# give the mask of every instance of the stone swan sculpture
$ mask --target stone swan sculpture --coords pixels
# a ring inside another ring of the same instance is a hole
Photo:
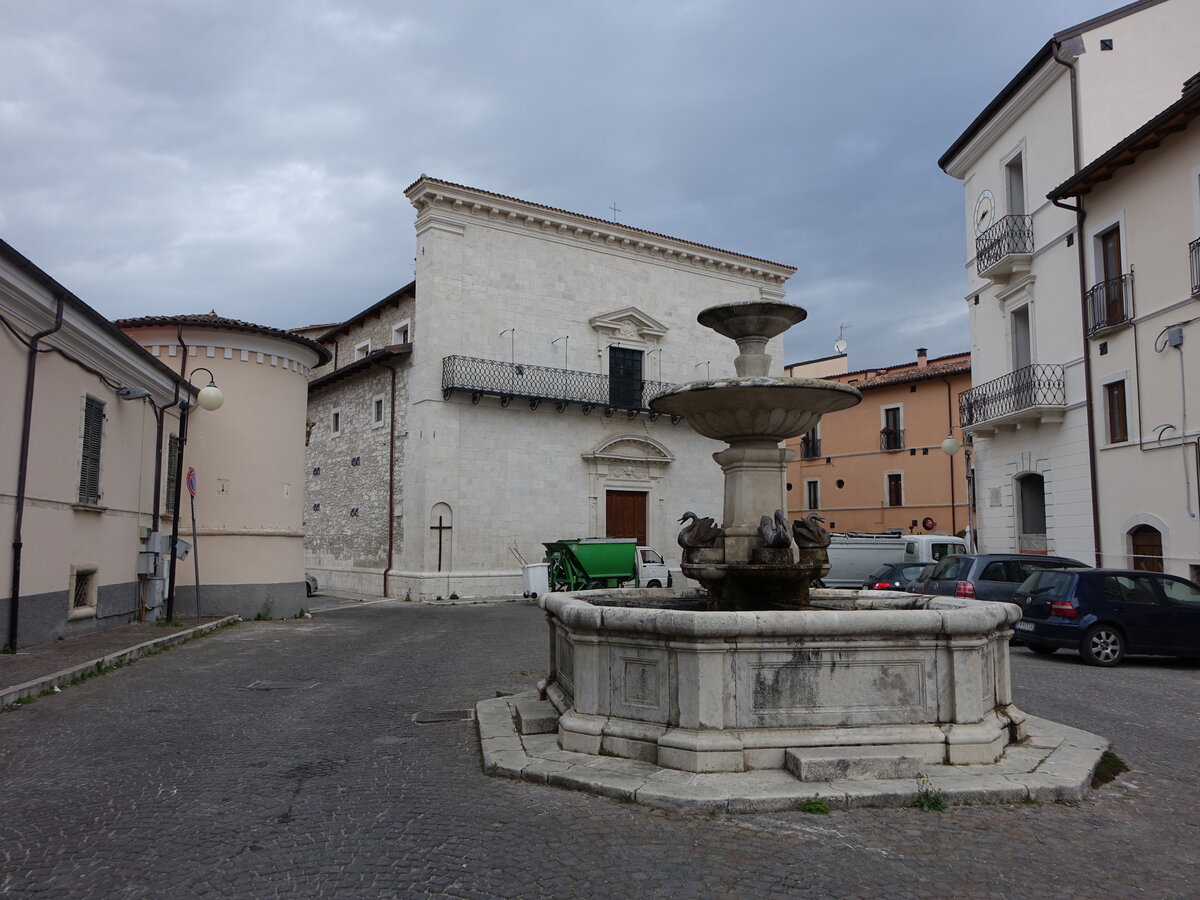
[[[718,526],[712,517],[699,518],[694,512],[688,511],[679,519],[680,524],[690,519],[692,521],[678,533],[678,543],[683,549],[713,547],[718,539],[724,535],[723,529]]]
[[[776,509],[774,518],[765,515],[761,517],[758,532],[763,541],[763,546],[769,548],[790,548],[792,526],[783,511]]]
[[[821,523],[825,520],[817,513],[813,512],[803,519],[797,520],[793,526],[793,533],[798,549],[816,549],[829,547],[831,540],[829,533]]]

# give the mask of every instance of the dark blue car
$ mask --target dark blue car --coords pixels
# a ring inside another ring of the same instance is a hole
[[[1023,616],[1014,626],[1016,637],[1035,653],[1050,654],[1061,648],[1076,649],[1087,663],[1100,666],[1115,666],[1128,654],[1145,654],[1200,657],[1200,585],[1172,575],[1141,571],[1112,569],[1060,569],[1034,572],[1022,583],[1012,600],[1021,607]]]

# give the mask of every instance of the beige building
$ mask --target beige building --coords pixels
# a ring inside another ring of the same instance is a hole
[[[959,413],[962,428],[975,438],[978,542],[982,550],[1048,552],[1086,560],[1110,561],[1119,557],[1125,546],[1107,544],[1097,488],[1100,476],[1099,445],[1092,438],[1102,400],[1096,396],[1095,374],[1109,370],[1080,312],[1091,284],[1092,215],[1081,223],[1072,209],[1056,206],[1046,195],[1177,99],[1180,86],[1196,69],[1196,36],[1200,31],[1200,5],[1192,0],[1142,0],[1055,34],[995,97],[942,156],[938,165],[963,183],[966,298],[970,314],[973,388],[962,397]]]
[[[788,469],[788,516],[794,520],[819,510],[829,530],[877,532],[896,529],[909,533],[938,532],[965,535],[971,522],[968,499],[971,449],[960,447],[955,455],[947,455],[941,447],[948,436],[962,443],[957,414],[959,393],[970,388],[970,355],[964,353],[928,359],[925,349],[918,349],[915,363],[847,372],[844,354],[787,366],[792,377],[819,377],[855,386],[864,398],[857,407],[826,414],[815,430],[786,444],[796,454]]]
[[[416,210],[416,280],[350,317],[319,339],[335,356],[331,369],[310,381],[306,516],[308,567],[324,585],[398,597],[428,598],[522,592],[520,558],[540,563],[546,541],[593,536],[627,536],[656,547],[678,567],[677,520],[687,510],[719,516],[723,494],[720,469],[711,460],[719,445],[694,433],[684,420],[652,414],[646,404],[662,384],[734,375],[731,342],[695,322],[698,311],[719,303],[781,298],[792,267],[425,176],[406,190]],[[781,373],[781,338],[770,347]]]
[[[1200,355],[1195,352],[1200,333],[1200,77],[1192,76],[1177,100],[1050,193],[1052,200],[1077,204],[1086,260],[1085,325],[1091,358],[1091,399],[1103,565],[1162,571],[1200,581]]]
[[[163,602],[165,547],[153,538],[171,520],[162,514],[162,492],[156,474],[164,470],[166,434],[179,428],[175,400],[189,391],[174,372],[146,354],[111,323],[5,242],[0,245],[0,385],[0,419],[9,425],[0,431],[0,610],[0,645],[19,647],[134,621]]]
[[[180,538],[192,541],[191,517],[194,504],[201,587],[201,606],[204,613],[276,617],[293,615],[305,605],[303,542],[304,443],[309,370],[328,361],[329,353],[317,343],[284,331],[213,315],[156,316],[119,320],[115,323],[150,355],[188,378],[196,388],[214,380],[224,396],[219,410],[190,409],[182,471],[195,470],[195,501],[182,489]],[[176,565],[176,613],[191,613],[196,608],[194,559]]]

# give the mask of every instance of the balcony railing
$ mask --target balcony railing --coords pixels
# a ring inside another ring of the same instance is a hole
[[[960,426],[964,428],[1012,416],[1023,411],[1049,407],[1061,408],[1065,406],[1065,382],[1063,365],[1035,364],[1027,366],[959,394]]]
[[[880,433],[880,449],[883,451],[896,451],[904,449],[905,445],[904,436],[904,429],[897,429],[885,428]]]
[[[1016,254],[1033,254],[1033,238],[1032,217],[1027,215],[1009,215],[1001,218],[992,226],[976,238],[976,252],[977,272],[981,275],[997,266],[1006,257]]]
[[[805,436],[801,441],[801,459],[818,459],[821,455],[821,443],[819,438],[812,438]]]
[[[1192,290],[1193,295],[1200,294],[1200,237],[1189,244],[1190,263]]]
[[[631,418],[643,411],[650,412],[651,419],[659,414],[649,411],[649,400],[675,385],[639,379],[615,378],[596,373],[452,355],[443,359],[442,389],[444,398],[448,399],[456,391],[469,392],[475,404],[483,395],[498,396],[502,406],[507,407],[514,398],[529,401],[530,408],[536,408],[542,402],[553,402],[557,411],[562,412],[572,403],[579,404],[586,415],[599,406],[608,416],[618,409],[627,411]],[[680,417],[672,417],[674,423]]]
[[[1132,287],[1132,275],[1124,275],[1097,283],[1088,291],[1086,296],[1089,319],[1088,328],[1089,336],[1110,329],[1128,322]]]

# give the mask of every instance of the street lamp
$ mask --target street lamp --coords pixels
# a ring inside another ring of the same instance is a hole
[[[180,433],[178,439],[178,451],[176,460],[173,505],[173,513],[167,598],[166,603],[166,619],[169,623],[174,617],[177,554],[184,455],[187,438],[189,415],[191,404],[186,398],[180,401]],[[208,411],[215,411],[223,405],[223,394],[215,383],[215,378],[210,370],[204,367],[196,367],[188,377],[188,383],[192,385],[192,377],[198,372],[206,372],[210,378],[208,384],[200,390],[196,398],[196,404]],[[199,591],[198,576],[195,590]]]
[[[951,461],[950,477],[952,530],[956,532],[955,523],[955,488],[953,468],[953,458],[961,448],[965,450],[965,460],[967,487],[967,496],[966,500],[968,520],[968,552],[974,552],[975,543],[973,521],[973,472],[971,468],[971,451],[970,446],[965,446],[950,433],[941,444],[941,449]]]

